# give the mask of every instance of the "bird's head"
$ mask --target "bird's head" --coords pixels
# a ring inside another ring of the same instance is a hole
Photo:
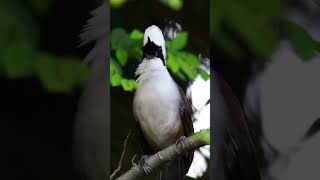
[[[163,34],[160,28],[155,25],[151,25],[146,29],[144,34],[143,49],[143,58],[148,59],[153,59],[158,58],[162,60],[164,67],[166,64],[166,55],[165,42]]]

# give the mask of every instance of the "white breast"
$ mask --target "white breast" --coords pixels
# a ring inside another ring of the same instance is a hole
[[[140,73],[139,82],[139,86],[135,94],[134,101],[134,112],[136,117],[139,122],[143,132],[149,143],[158,146],[155,148],[163,148],[175,142],[175,137],[179,129],[180,129],[181,123],[179,116],[179,106],[181,97],[177,86],[171,77],[167,70],[165,66],[163,66],[161,61],[155,61],[151,62],[148,60],[149,62],[142,63],[138,69],[142,70],[143,68],[143,73]]]

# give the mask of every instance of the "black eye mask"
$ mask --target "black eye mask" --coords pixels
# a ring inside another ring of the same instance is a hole
[[[162,48],[161,46],[157,46],[154,42],[151,41],[149,37],[148,36],[148,40],[147,42],[143,48],[143,58],[150,58],[150,57],[154,58],[156,57],[161,59],[163,63],[164,67],[165,65],[166,67],[164,57],[163,55]]]

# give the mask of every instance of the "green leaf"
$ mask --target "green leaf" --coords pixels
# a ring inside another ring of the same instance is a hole
[[[169,52],[171,51],[168,52],[167,63],[168,67],[175,75],[180,72],[180,70],[186,75],[187,75],[188,78],[193,80],[196,76],[197,74],[197,70],[200,64],[199,60],[198,59],[194,54],[185,52]],[[180,74],[179,73],[179,78],[183,78],[184,81],[186,79],[185,75],[184,77]]]
[[[183,54],[182,56],[189,65],[194,68],[197,68],[200,64],[198,57],[191,53],[183,53]]]
[[[207,72],[208,71],[203,70],[205,69],[199,68],[199,73],[202,78],[202,79],[206,81],[209,80],[210,76]]]
[[[123,6],[123,4],[125,4],[127,0],[110,0],[110,3],[111,7],[116,8],[121,8],[119,7]]]
[[[175,56],[171,53],[168,53],[167,62],[167,64],[169,68],[173,73],[177,73],[178,72],[180,68],[179,69],[179,65],[176,59],[175,60]]]
[[[131,32],[130,37],[131,39],[137,41],[142,41],[144,36],[144,34],[140,31],[136,29],[135,29]]]
[[[130,79],[129,82],[133,89],[131,90],[133,90],[137,89],[138,85],[138,82],[136,80]]]
[[[121,48],[123,49],[130,48],[130,47],[132,44],[133,43],[129,36],[124,29],[120,28],[116,28],[112,30],[111,35],[111,45],[113,50]]]
[[[293,48],[297,54],[299,56],[305,60],[309,60],[315,56],[317,47],[316,43],[309,34],[309,33],[305,31],[302,27],[291,22],[289,22],[285,25],[287,25],[288,35],[290,41]]]
[[[110,73],[111,75],[116,74],[120,74],[121,76],[122,72],[122,69],[118,63],[112,58],[110,60]]]
[[[173,39],[170,44],[170,47],[172,51],[177,51],[182,49],[186,46],[188,38],[188,33],[186,32],[182,32],[180,33],[176,36],[177,37]]]
[[[122,78],[120,74],[112,74],[110,77],[110,82],[112,87],[120,86],[122,81]]]
[[[187,76],[190,80],[191,80],[195,79],[197,74],[196,70],[197,69],[191,66],[184,60],[179,56],[176,56],[176,61],[179,63],[180,67],[182,70]]]
[[[120,48],[121,49],[117,49],[116,52],[116,57],[119,62],[122,66],[125,66],[128,60],[128,54],[125,50]]]
[[[183,0],[160,0],[160,2],[161,2],[169,7],[174,10],[180,10],[183,6]]]
[[[134,80],[122,79],[121,83],[122,87],[125,91],[133,91],[137,86],[136,81]]]

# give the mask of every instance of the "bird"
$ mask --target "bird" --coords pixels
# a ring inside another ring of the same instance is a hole
[[[157,25],[152,25],[145,29],[143,43],[143,59],[136,71],[138,86],[135,92],[133,102],[133,113],[139,129],[140,130],[144,149],[144,153],[153,154],[167,147],[172,144],[177,143],[189,136],[193,133],[192,114],[193,109],[191,103],[190,98],[186,96],[183,90],[175,82],[169,72],[166,65],[166,53],[164,36],[161,29]],[[164,180],[182,180],[188,171],[193,159],[193,152],[189,152],[185,155],[179,158],[161,169],[157,179]],[[144,161],[139,165],[147,166]]]

